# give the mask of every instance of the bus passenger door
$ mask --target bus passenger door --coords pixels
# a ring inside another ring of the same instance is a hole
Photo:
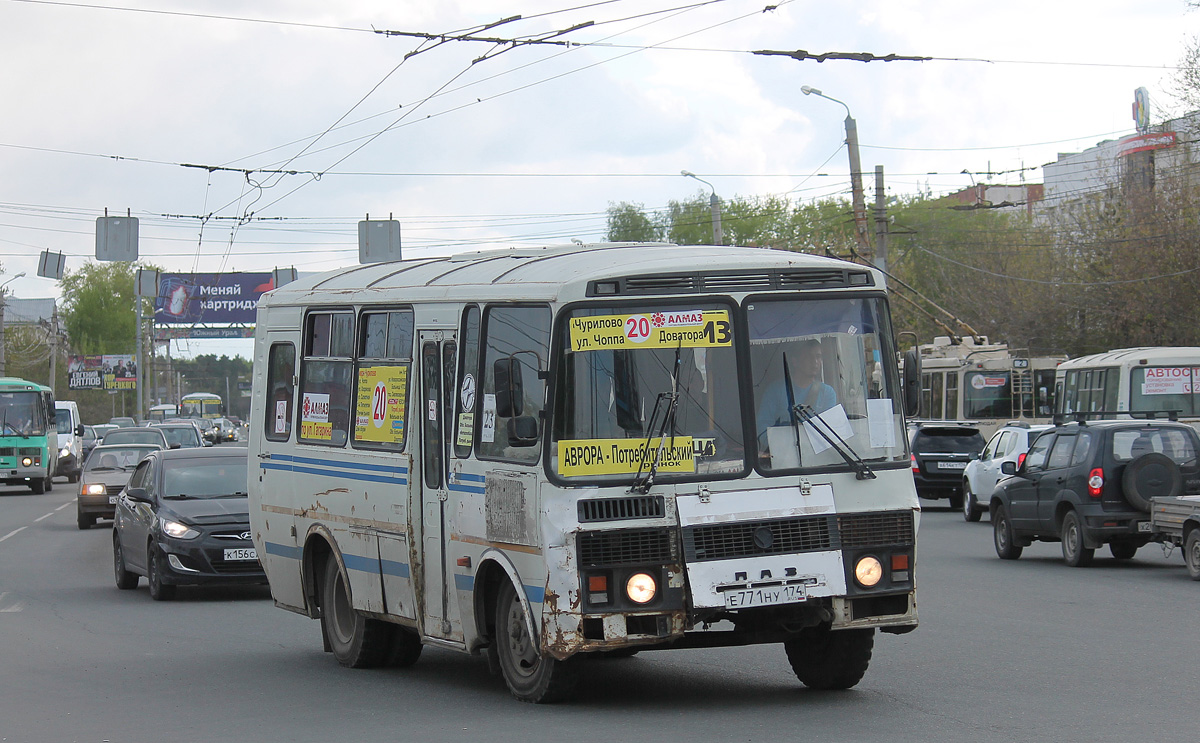
[[[454,332],[442,331],[419,331],[421,382],[421,486],[423,598],[423,622],[427,635],[461,641],[463,634],[456,601],[451,596],[453,574],[447,564],[447,541],[454,532],[453,517],[455,504],[448,502],[448,463],[453,427],[445,424],[450,418],[446,411],[452,408],[457,346]]]

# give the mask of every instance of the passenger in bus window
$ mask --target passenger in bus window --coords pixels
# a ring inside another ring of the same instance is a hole
[[[806,407],[819,414],[837,405],[838,401],[834,388],[822,381],[823,357],[821,343],[816,340],[805,340],[795,345],[786,352],[788,372],[791,377],[794,403]],[[788,397],[781,363],[779,375],[764,392],[757,415],[757,428],[760,435],[764,435],[768,427],[791,424],[788,408]]]

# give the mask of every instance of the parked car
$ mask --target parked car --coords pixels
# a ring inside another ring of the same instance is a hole
[[[114,573],[117,587],[123,590],[135,589],[142,575],[146,576],[153,600],[168,600],[174,597],[177,585],[267,583],[251,538],[247,489],[247,453],[241,448],[202,449],[192,448],[153,452],[139,464],[117,505],[113,538]]]
[[[1012,476],[998,484],[990,502],[995,549],[1000,559],[1017,559],[1032,540],[1060,541],[1064,562],[1073,567],[1087,566],[1092,560],[1096,548],[1107,544],[1114,559],[1129,559],[1152,538],[1149,512],[1152,498],[1200,493],[1200,466],[1197,462],[1200,440],[1194,428],[1176,422],[1126,419],[1063,424],[1041,434],[1033,443],[1023,463],[1005,462],[1001,472]]]
[[[202,447],[204,443],[197,427],[189,423],[154,423],[153,428],[162,431],[168,442],[170,448],[189,448]]]
[[[914,421],[909,424],[912,470],[918,496],[927,499],[949,498],[951,508],[963,508],[963,474],[968,463],[979,456],[986,444],[978,428],[973,424],[950,421]]]
[[[988,511],[991,494],[1002,477],[1001,468],[1003,462],[1012,461],[1019,465],[1024,459],[1031,443],[1039,434],[1054,427],[1048,424],[1034,425],[1019,421],[1013,421],[996,431],[983,450],[979,458],[969,461],[963,474],[963,514],[966,521],[977,522]]]
[[[160,446],[149,444],[127,444],[103,445],[94,448],[81,473],[79,493],[77,497],[77,523],[80,530],[90,528],[98,518],[113,518],[117,497],[124,488],[139,461],[150,452],[161,450]]]
[[[138,427],[118,428],[106,433],[101,444],[129,444],[134,443],[157,444],[164,448],[169,448],[169,443],[165,435],[156,428]]]

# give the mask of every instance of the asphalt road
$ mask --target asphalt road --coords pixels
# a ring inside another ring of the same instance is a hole
[[[1200,677],[1195,618],[1200,585],[1189,580],[1178,552],[1168,559],[1152,544],[1124,565],[1101,554],[1092,568],[1072,569],[1061,564],[1057,544],[1033,545],[1018,562],[1002,562],[992,553],[990,523],[965,524],[957,512],[928,509],[922,516],[917,564],[920,628],[906,636],[878,635],[872,667],[857,688],[846,692],[809,692],[793,678],[780,646],[640,653],[636,658],[590,662],[577,702],[536,707],[514,701],[481,659],[429,648],[412,669],[347,670],[322,653],[318,623],[273,607],[266,589],[182,589],[176,602],[152,603],[143,579],[137,591],[118,591],[112,582],[110,521],[82,533],[75,528],[73,487],[60,480],[52,492],[38,497],[15,488],[0,488],[0,741],[481,741],[860,741],[1075,741],[1196,740],[1200,729],[1194,694]]]

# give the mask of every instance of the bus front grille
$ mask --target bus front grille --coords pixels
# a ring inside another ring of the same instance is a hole
[[[699,561],[727,559],[736,557],[795,553],[830,550],[834,545],[829,516],[815,516],[762,521],[751,521],[688,527],[683,530],[684,555],[688,561]]]
[[[579,500],[579,521],[584,522],[591,522],[651,518],[661,518],[664,514],[664,500],[662,496],[630,496],[618,498],[594,499]]]
[[[896,545],[911,545],[914,541],[913,517],[911,511],[899,511],[799,517],[771,520],[726,523],[685,527],[682,533],[684,556],[687,561],[705,561],[779,554],[792,554],[836,549]]]
[[[578,536],[578,554],[581,567],[663,564],[678,562],[674,539],[669,529],[627,529],[608,531],[582,532]]]
[[[869,547],[883,545],[909,545],[915,542],[913,515],[911,511],[897,511],[893,512],[847,514],[838,516],[838,525],[842,547]]]

